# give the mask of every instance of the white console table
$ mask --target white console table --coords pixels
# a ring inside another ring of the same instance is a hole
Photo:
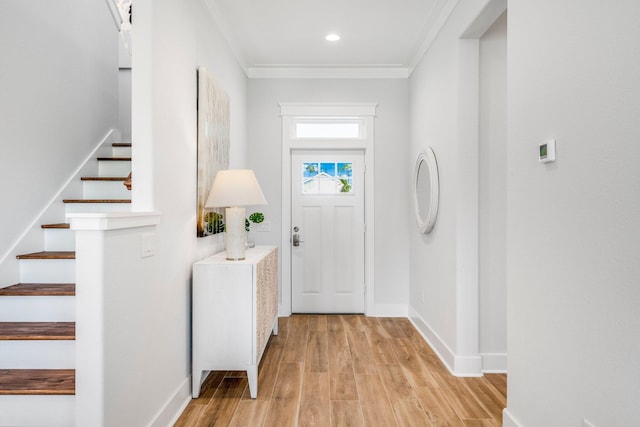
[[[204,371],[221,370],[234,370],[247,372],[251,398],[257,398],[257,385],[258,366],[272,330],[277,336],[278,288],[278,261],[277,248],[273,246],[257,246],[246,250],[246,260],[234,261],[226,260],[224,251],[195,263],[193,269],[192,314],[192,391],[193,399],[199,397]]]

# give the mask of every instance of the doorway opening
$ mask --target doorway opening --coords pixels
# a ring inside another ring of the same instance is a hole
[[[282,126],[282,287],[279,316],[288,316],[293,312],[316,313],[366,313],[373,303],[373,123],[376,104],[301,104],[281,103]]]

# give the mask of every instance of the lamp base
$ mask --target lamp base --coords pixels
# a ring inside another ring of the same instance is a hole
[[[229,207],[225,209],[226,233],[226,260],[236,260],[240,261],[245,259],[246,243],[245,214],[245,207]]]

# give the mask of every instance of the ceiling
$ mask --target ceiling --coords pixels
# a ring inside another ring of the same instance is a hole
[[[206,0],[213,17],[249,77],[292,77],[303,74],[340,75],[366,75],[372,77],[404,77],[408,76],[457,2],[457,0],[326,0],[322,1],[302,0]],[[336,42],[325,41],[325,36],[330,33],[340,34],[341,39]]]

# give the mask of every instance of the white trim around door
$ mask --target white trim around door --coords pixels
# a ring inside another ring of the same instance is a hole
[[[374,308],[374,120],[377,103],[280,103],[282,122],[282,232],[281,240],[282,268],[282,291],[279,309],[279,316],[290,316],[292,308],[291,301],[291,155],[293,150],[319,150],[363,150],[365,159],[365,314],[370,314]],[[351,139],[313,138],[298,138],[295,133],[296,123],[324,119],[353,121],[361,124],[361,132]]]

